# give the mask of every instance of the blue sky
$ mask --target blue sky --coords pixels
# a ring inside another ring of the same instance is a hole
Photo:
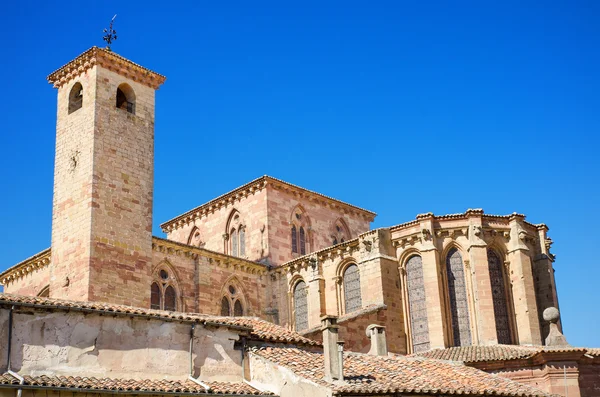
[[[565,334],[573,345],[600,346],[600,316],[598,282],[600,275],[596,231],[600,224],[600,162],[597,155],[600,127],[600,3],[594,1],[390,2],[205,2],[74,2],[4,3],[0,70],[3,80],[0,168],[3,172],[0,218],[3,226],[1,270],[50,246],[56,93],[44,77],[91,46],[102,46],[102,31],[115,13],[118,38],[112,50],[168,77],[164,86],[157,92],[156,125],[154,233],[162,237],[158,224],[265,173],[378,212],[373,228],[406,222],[422,212],[451,213],[479,207],[492,214],[524,213],[532,223],[548,223],[557,260],[555,266]]]

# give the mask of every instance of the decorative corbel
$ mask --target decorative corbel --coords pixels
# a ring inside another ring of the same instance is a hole
[[[553,245],[553,240],[551,238],[547,237],[544,241],[545,247],[548,253],[549,253],[552,243]]]
[[[363,240],[362,242],[366,251],[369,252],[372,250],[372,246],[373,242],[369,240]],[[398,242],[397,241],[393,243],[396,245],[397,245]]]
[[[421,230],[421,234],[424,241],[427,241],[432,239],[432,234],[429,228],[424,228]]]

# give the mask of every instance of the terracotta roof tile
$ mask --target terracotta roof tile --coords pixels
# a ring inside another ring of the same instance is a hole
[[[594,356],[600,356],[600,348],[585,348],[568,346],[564,347],[505,345],[494,345],[492,346],[470,346],[452,347],[444,349],[434,349],[426,352],[409,355],[413,357],[417,356],[443,360],[458,361],[466,363],[473,363],[495,361],[506,361],[524,359],[528,359],[542,353],[575,353],[588,354]]]
[[[261,340],[274,342],[316,346],[320,343],[304,337],[295,332],[267,321],[252,317],[226,317],[206,315],[194,313],[176,312],[138,308],[129,306],[97,302],[84,302],[7,294],[0,294],[0,304],[32,307],[55,310],[77,310],[85,312],[109,313],[114,315],[133,316],[161,319],[168,321],[177,321],[201,323],[207,325],[224,326],[249,332],[251,337]]]
[[[324,379],[324,362],[322,353],[309,352],[295,348],[270,348],[255,349],[253,353],[279,365],[286,367],[298,375],[323,386],[328,387],[337,395],[356,394],[372,395],[398,393],[425,394],[453,394],[493,396],[549,396],[549,394],[532,387],[458,363],[420,357],[392,356],[382,357],[356,353],[344,353],[344,382],[331,383]]]
[[[145,392],[191,394],[259,395],[274,395],[269,392],[261,392],[245,383],[239,382],[205,382],[210,388],[209,392],[203,387],[189,380],[145,380],[119,379],[71,376],[33,376],[23,375],[24,381],[23,388],[34,387],[45,387],[53,389],[84,389],[92,391],[109,391],[130,392],[134,393]],[[18,385],[19,381],[8,373],[0,376],[0,385]]]

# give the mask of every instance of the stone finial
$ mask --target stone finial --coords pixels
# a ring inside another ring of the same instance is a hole
[[[367,336],[371,339],[371,347],[368,354],[373,355],[383,356],[387,356],[387,344],[385,331],[385,327],[376,324],[372,324],[367,327],[366,332]]]
[[[549,322],[549,333],[545,341],[546,346],[569,346],[565,336],[561,333],[558,327],[558,322],[560,318],[559,310],[555,307],[549,307],[544,310],[543,315],[544,320]]]

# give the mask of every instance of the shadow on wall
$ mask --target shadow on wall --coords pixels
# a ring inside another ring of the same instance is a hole
[[[72,312],[55,312],[21,311],[15,310],[13,320],[11,361],[13,370],[38,373],[51,372],[57,375],[87,376],[91,373],[109,374],[113,377],[126,377],[152,379],[179,378],[189,376],[189,348],[191,324],[161,321],[156,319],[113,317]],[[233,348],[238,335],[225,328],[208,329],[201,326],[196,326],[193,352],[195,357],[193,372],[205,379],[224,380],[239,378],[241,371],[241,353]],[[0,352],[4,358],[7,352],[5,347],[8,341],[8,309],[2,309],[0,315],[0,335],[3,342]]]

